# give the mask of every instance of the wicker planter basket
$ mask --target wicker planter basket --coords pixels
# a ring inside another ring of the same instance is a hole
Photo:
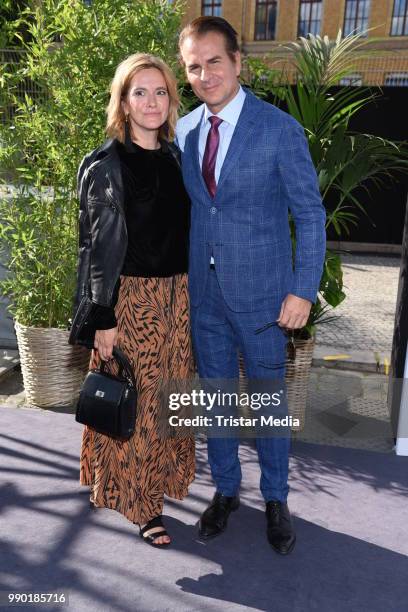
[[[299,427],[292,427],[293,432],[303,430],[305,422],[305,414],[307,398],[308,386],[315,343],[315,337],[306,340],[296,339],[295,341],[296,355],[294,360],[287,358],[286,363],[286,374],[285,378],[287,386],[288,407],[289,413],[293,418],[299,419]]]
[[[69,332],[61,329],[28,327],[15,322],[15,326],[27,404],[44,408],[73,405],[79,396],[79,391],[89,364],[90,351],[83,347],[68,345]]]
[[[307,340],[295,339],[296,356],[294,360],[288,356],[286,360],[286,374],[285,379],[287,387],[288,407],[289,414],[294,418],[299,419],[299,426],[292,426],[292,431],[299,431],[304,428],[305,420],[305,413],[307,398],[308,385],[312,362],[315,341],[314,337]],[[245,380],[245,370],[242,355],[239,355],[240,389],[241,393],[246,391],[247,387]]]

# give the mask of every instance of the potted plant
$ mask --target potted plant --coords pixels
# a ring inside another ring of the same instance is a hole
[[[14,317],[27,402],[43,407],[73,404],[89,361],[88,350],[68,345],[68,323],[71,316],[76,279],[78,208],[76,189],[76,174],[81,157],[104,141],[105,108],[108,100],[109,87],[116,65],[131,53],[148,50],[164,57],[175,57],[181,8],[158,0],[127,4],[119,0],[98,0],[94,2],[45,0],[40,3],[31,0],[8,29],[8,34],[18,40],[24,51],[18,64],[2,64],[0,72],[2,107],[9,110],[0,126],[0,165],[2,169],[0,197],[0,234],[2,254],[7,261],[10,276],[2,283],[1,290],[10,299],[10,311]]]

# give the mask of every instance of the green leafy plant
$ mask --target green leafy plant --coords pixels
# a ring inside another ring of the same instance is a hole
[[[332,226],[338,236],[348,234],[350,225],[357,223],[356,209],[368,213],[356,194],[357,187],[369,191],[370,185],[382,185],[386,180],[395,179],[396,172],[406,170],[408,166],[408,151],[406,143],[397,143],[373,135],[353,133],[349,128],[350,118],[381,94],[366,87],[335,87],[343,77],[352,72],[356,57],[373,52],[366,50],[367,42],[355,34],[343,38],[340,30],[336,39],[311,35],[287,46],[296,75],[296,80],[294,85],[282,69],[279,73],[265,61],[249,59],[247,67],[249,76],[248,84],[263,92],[263,97],[273,98],[273,103],[279,105],[285,103],[287,111],[301,123],[307,136],[312,159],[316,168],[322,198],[327,210],[326,230]],[[344,300],[341,260],[337,254],[327,250],[317,303],[313,305],[307,325],[299,334],[306,337],[314,334],[316,325],[332,321],[334,317],[327,314]]]
[[[81,157],[104,141],[105,110],[108,100],[109,85],[117,65],[127,56],[138,51],[151,52],[176,63],[177,40],[182,4],[178,2],[170,4],[164,0],[95,0],[88,6],[81,0],[30,0],[12,25],[8,24],[8,35],[19,38],[24,51],[18,64],[2,64],[0,76],[2,86],[1,107],[11,110],[12,118],[0,124],[0,165],[2,172],[0,191],[0,237],[3,256],[8,261],[9,275],[0,288],[11,299],[10,311],[19,323],[32,326],[66,328],[71,312],[76,277],[78,208],[76,189],[76,174]]]
[[[25,26],[21,27],[19,31],[19,38],[15,38],[16,28],[16,23],[18,20],[22,10],[27,6],[27,0],[2,0],[0,4],[0,49],[6,48],[10,45],[14,46],[19,44],[19,40],[26,35]]]

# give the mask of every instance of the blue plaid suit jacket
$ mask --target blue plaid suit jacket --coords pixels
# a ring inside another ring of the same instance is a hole
[[[184,181],[192,203],[189,270],[190,303],[194,307],[199,305],[204,295],[211,253],[214,257],[219,283],[226,303],[234,312],[253,312],[278,307],[288,292],[315,302],[321,276],[325,253],[325,210],[322,204],[315,169],[311,160],[303,129],[294,118],[272,105],[260,100],[247,90],[244,104],[222,167],[214,200],[209,194],[200,169],[198,153],[198,140],[203,105],[178,121],[177,135],[180,145],[183,138],[182,166]],[[296,229],[296,251],[293,258],[288,215],[290,210]]]

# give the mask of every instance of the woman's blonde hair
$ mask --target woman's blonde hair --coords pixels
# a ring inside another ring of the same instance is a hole
[[[155,68],[161,72],[166,83],[169,97],[169,111],[167,121],[159,128],[159,137],[166,140],[171,141],[174,139],[179,106],[180,102],[178,94],[176,77],[170,67],[161,59],[153,55],[145,53],[137,53],[130,56],[120,63],[117,68],[111,84],[110,93],[110,100],[106,110],[107,116],[106,132],[109,137],[115,138],[123,143],[125,139],[125,133],[124,129],[126,118],[121,103],[127,95],[133,75],[144,69]]]

